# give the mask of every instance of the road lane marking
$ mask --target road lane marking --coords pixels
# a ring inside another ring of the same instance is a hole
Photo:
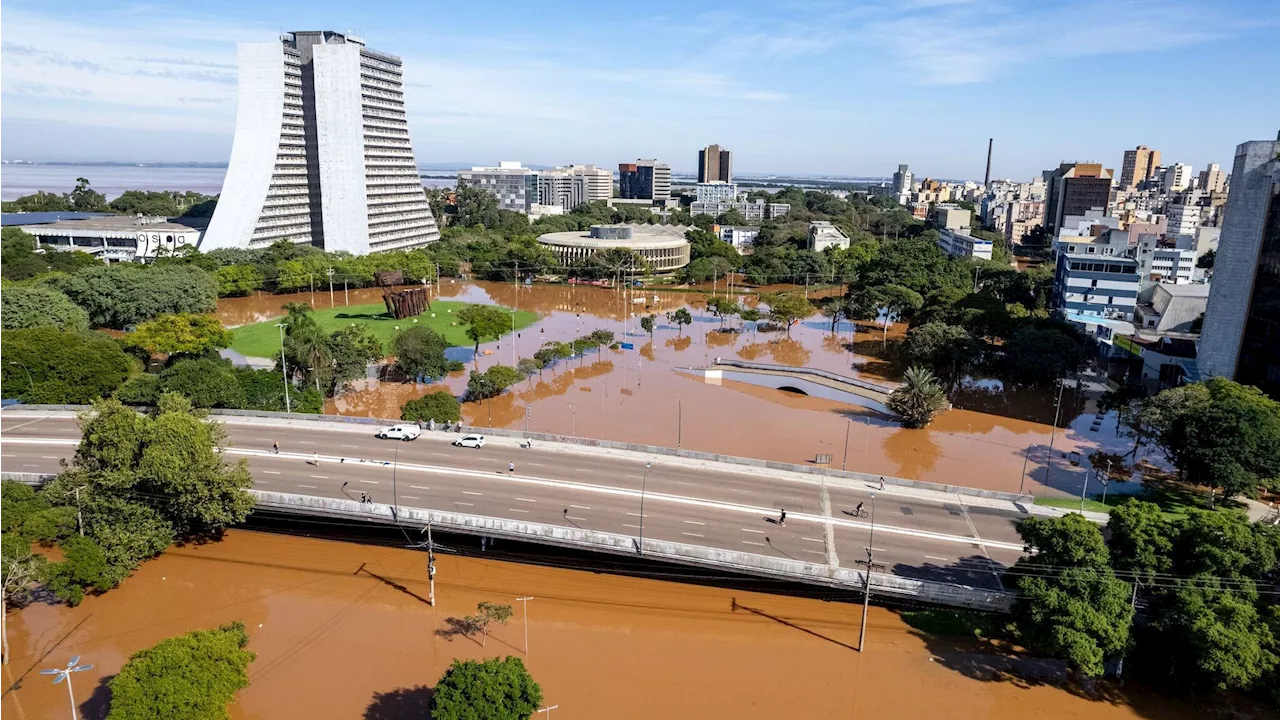
[[[59,456],[41,456],[43,460],[44,459],[60,459]]]
[[[429,487],[413,485],[408,486],[414,489],[427,490],[431,489]]]
[[[317,487],[312,485],[298,484],[297,483],[297,487],[309,489],[317,489]]]
[[[317,479],[330,479],[329,476],[309,475],[310,478]]]
[[[804,547],[803,551],[809,553],[822,555],[826,555],[825,551],[813,550],[808,549]]]
[[[760,534],[764,534],[764,531],[755,529],[742,528],[743,531],[747,532]]]
[[[317,443],[310,441],[297,441],[296,440],[297,444],[303,444],[314,445]]]
[[[626,527],[635,529],[639,529],[640,527],[639,525],[627,524],[624,523],[623,526]]]
[[[587,519],[585,518],[565,515],[564,517],[569,520],[580,521],[584,521]]]
[[[511,512],[526,513],[526,514],[530,512],[531,511],[520,509],[510,508],[506,509]]]
[[[682,535],[693,537],[702,538],[705,536],[700,534],[687,532],[682,532]]]
[[[2,454],[0,457],[16,457],[15,455],[11,454]]]
[[[454,505],[474,506],[474,503],[471,503],[459,501],[455,501]]]
[[[741,541],[746,544],[763,547],[767,547],[765,543],[756,542],[752,541]]]
[[[643,515],[642,515],[638,513],[628,512],[629,513],[625,513],[630,516],[641,517],[647,517],[647,514]]]
[[[380,484],[379,481],[366,480],[362,479],[358,481],[361,483],[368,484]]]
[[[344,448],[355,449],[359,449],[359,446],[344,444],[340,446]]]
[[[628,474],[627,474],[623,477],[638,479],[644,479],[644,475]]]
[[[448,457],[451,456],[447,453],[431,452],[430,454],[434,456]]]
[[[481,496],[483,494],[479,492],[467,491],[463,491],[463,494],[465,494],[477,496]]]
[[[36,468],[40,467],[39,465],[35,464],[23,464],[22,467]]]
[[[280,475],[282,473],[278,471],[263,470],[259,472],[266,474]]]
[[[538,501],[537,500],[525,498],[517,497],[515,497],[514,500],[519,501],[526,502],[535,503]]]
[[[415,500],[421,499],[417,496],[413,496],[403,495],[399,497],[406,499]]]
[[[684,523],[697,525],[701,526],[705,526],[707,524],[704,522],[695,521],[689,520],[683,520]]]
[[[523,464],[535,467],[546,467],[546,465],[538,463],[527,462]]]
[[[821,543],[826,541],[823,539],[811,538],[807,537],[803,537],[800,539],[807,541],[816,542]]]
[[[923,556],[927,559],[937,560],[945,562],[950,562],[950,558],[928,555]]]
[[[587,510],[591,510],[592,508],[588,506],[574,505],[573,506],[572,504],[568,506],[571,508]]]

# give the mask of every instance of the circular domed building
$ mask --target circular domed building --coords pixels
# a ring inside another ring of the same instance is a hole
[[[616,225],[593,225],[589,230],[550,233],[539,236],[537,240],[555,253],[560,264],[567,266],[590,257],[597,252],[614,248],[627,248],[635,252],[645,259],[656,273],[674,272],[690,263],[690,243],[685,238],[687,226],[614,224]]]

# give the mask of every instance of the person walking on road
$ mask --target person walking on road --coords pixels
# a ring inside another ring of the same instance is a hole
[[[880,480],[879,488],[882,492],[885,488],[885,478],[881,475]]]
[[[279,451],[279,444],[278,440],[274,440],[273,443],[273,453],[278,455]]]
[[[515,462],[509,462],[509,473],[514,473],[515,468],[514,463]]]
[[[312,464],[314,464],[318,469],[319,465],[319,459],[318,452],[314,453],[313,454],[313,459]]]
[[[785,526],[786,513],[785,509],[780,509],[780,517],[778,523],[781,526]]]

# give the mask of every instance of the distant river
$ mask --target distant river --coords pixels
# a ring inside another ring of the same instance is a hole
[[[128,190],[160,190],[193,191],[205,194],[217,194],[221,192],[226,168],[106,166],[2,165],[0,169],[0,199],[10,200],[42,190],[60,194],[71,191],[75,186],[77,177],[86,177],[93,188],[111,200]],[[426,179],[422,183],[429,187],[453,186],[452,180]]]

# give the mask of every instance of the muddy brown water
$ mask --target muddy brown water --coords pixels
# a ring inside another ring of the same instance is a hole
[[[1002,391],[998,382],[985,381],[959,393],[956,408],[941,415],[927,430],[908,430],[864,407],[810,397],[798,403],[793,393],[731,382],[716,386],[674,371],[678,368],[705,367],[719,357],[792,366],[806,366],[891,384],[903,371],[893,359],[893,344],[901,341],[906,325],[892,325],[887,334],[873,325],[842,323],[832,332],[829,321],[817,314],[793,326],[789,334],[753,332],[739,320],[716,319],[706,311],[707,293],[622,291],[592,287],[446,282],[437,289],[444,299],[493,303],[538,312],[540,321],[511,338],[485,344],[466,369],[481,369],[531,355],[547,340],[566,341],[603,327],[635,349],[594,351],[546,370],[491,401],[464,404],[464,420],[474,426],[525,429],[533,431],[666,446],[795,463],[812,462],[819,453],[833,455],[833,467],[941,483],[1008,491],[1043,492],[1051,440],[1056,453],[1050,493],[1079,495],[1088,463],[1071,464],[1098,448],[1127,453],[1131,442],[1116,435],[1114,414],[1095,427],[1087,398],[1065,394],[1060,430],[1052,432],[1055,397],[1042,389]],[[326,413],[396,419],[404,402],[441,388],[463,395],[467,370],[431,385],[364,381],[326,404]],[[310,292],[293,295],[267,295],[221,300],[218,316],[226,326],[261,321],[280,314],[280,306],[292,300],[311,300]],[[667,312],[689,307],[696,321],[680,328],[665,321]],[[350,291],[351,304],[381,301],[379,289]],[[659,319],[652,337],[640,330],[639,318],[652,313]],[[315,292],[317,307],[328,307],[328,290]],[[757,298],[742,295],[744,305],[755,306]],[[333,299],[342,305],[344,293],[336,291]]]
[[[989,649],[970,639],[921,636],[890,610],[871,608],[866,654],[857,653],[860,607],[851,604],[445,555],[438,557],[437,608],[426,605],[425,555],[421,552],[234,529],[221,542],[173,549],[145,565],[119,588],[74,608],[36,603],[10,614],[13,661],[4,668],[3,716],[8,720],[65,717],[69,711],[65,685],[52,685],[39,669],[62,666],[75,654],[95,667],[72,678],[84,718],[102,718],[107,696],[103,681],[115,674],[133,652],[185,631],[243,620],[257,658],[250,667],[251,684],[231,707],[231,718],[393,719],[426,717],[427,690],[454,659],[523,654],[523,614],[516,596],[528,596],[529,666],[556,718],[822,718],[835,717],[995,719],[1052,718],[1103,720],[1208,718],[1210,709],[1118,690],[1105,701],[1087,699],[1060,687],[1061,673],[1052,665]],[[514,604],[517,613],[509,625],[495,628],[484,645],[463,636],[442,636],[451,619],[471,613],[479,601]]]

